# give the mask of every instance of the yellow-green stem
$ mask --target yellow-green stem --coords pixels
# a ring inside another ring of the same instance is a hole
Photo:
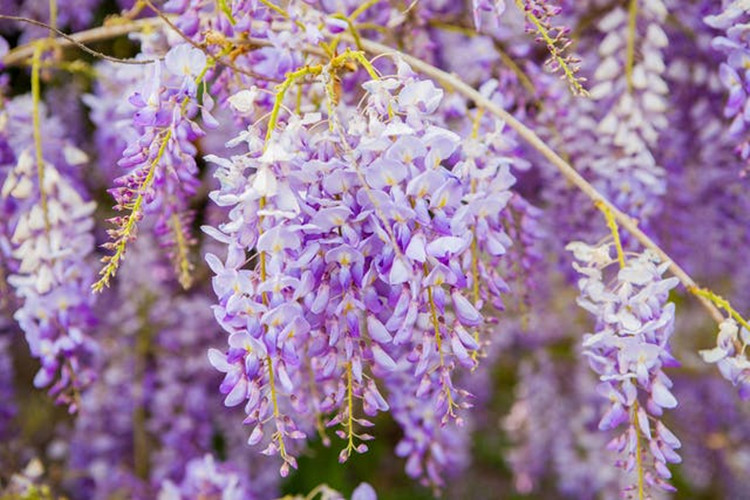
[[[270,355],[266,355],[266,361],[269,380],[269,386],[272,403],[274,419],[278,419],[280,416],[277,393],[275,383],[275,378],[272,359]],[[287,458],[283,437],[278,431],[275,435],[278,442],[280,455],[286,462]]]
[[[178,275],[178,279],[181,285],[184,289],[188,289],[192,284],[192,277],[191,272],[193,267],[189,259],[188,243],[185,239],[181,221],[177,213],[173,213],[170,218],[172,224],[177,250],[176,260]]]
[[[217,0],[217,3],[219,8],[227,17],[231,25],[235,25],[236,21],[233,16],[231,10],[226,1],[227,0]]]
[[[276,87],[277,92],[271,113],[265,139],[265,144],[264,148],[267,148],[274,130],[278,121],[278,116],[286,93],[292,84],[298,80],[308,75],[319,75],[324,67],[320,64],[315,66],[306,66],[288,74],[283,82]]]
[[[52,28],[57,28],[58,14],[58,9],[57,0],[49,0],[49,6],[50,14],[49,23]],[[49,31],[49,37],[54,37],[54,31]]]
[[[476,232],[476,223],[472,227],[471,258],[472,280],[473,297],[475,308],[479,302],[480,297],[479,276],[479,251]],[[472,135],[475,139],[478,133],[480,118],[482,114],[482,107],[477,111],[477,116],[474,123],[474,129]],[[476,191],[476,179],[471,179],[471,191],[473,195]],[[477,327],[474,331],[474,337],[478,345],[480,340],[479,331]],[[475,362],[478,357],[478,349],[472,353],[472,358]]]
[[[288,19],[290,17],[288,13],[279,7],[268,0],[260,0],[260,2],[271,10]]]
[[[362,3],[358,8],[353,11],[349,17],[353,21],[354,21],[367,10],[371,7],[382,1],[383,0],[369,0]]]
[[[437,314],[437,309],[433,297],[432,287],[428,285],[427,290],[428,295],[428,299],[430,306],[431,316],[436,342],[437,349],[439,353],[440,363],[441,367],[444,365],[444,361],[442,349],[442,341]]]
[[[434,301],[432,289],[432,286],[427,286],[428,299],[430,306],[431,318],[434,330],[434,331],[441,369],[445,366],[443,350],[442,349],[442,337],[440,331],[437,313],[437,308]],[[449,386],[444,383],[444,390],[448,404],[448,410],[449,414],[453,415],[453,409],[455,405]],[[426,270],[426,263],[425,265],[425,272]]]
[[[354,449],[354,435],[353,424],[354,420],[353,415],[353,391],[352,368],[352,364],[350,360],[346,365],[347,373],[347,393],[348,415],[347,421],[348,435],[348,442],[347,449],[350,450]]]
[[[478,138],[481,123],[481,119],[484,114],[484,108],[478,108],[475,117],[473,121],[471,137],[474,139]]]
[[[32,113],[33,131],[40,199],[46,232],[49,233],[50,229],[50,222],[48,209],[47,196],[44,180],[44,164],[42,144],[40,111],[41,91],[40,79],[41,57],[45,47],[46,41],[38,41],[35,46],[32,58],[31,88],[32,92]]]
[[[636,401],[633,407],[633,423],[636,433],[636,466],[638,470],[638,496],[639,500],[644,500],[645,496],[645,492],[644,469],[642,452],[641,447],[641,432],[639,423],[638,412],[639,405]]]
[[[116,273],[125,251],[126,246],[135,229],[136,223],[140,216],[146,193],[150,187],[155,176],[157,166],[165,152],[171,136],[171,130],[167,130],[163,138],[157,154],[150,164],[146,178],[140,186],[135,200],[132,205],[130,213],[127,217],[127,221],[124,227],[119,230],[120,236],[115,245],[115,253],[109,259],[106,266],[100,272],[100,279],[92,285],[93,292],[101,292],[105,286],[108,286],[110,280]]]
[[[605,204],[601,202],[595,202],[595,206],[604,214],[608,227],[612,235],[616,249],[618,262],[621,268],[625,267],[624,251],[622,245],[620,237],[618,225],[610,208]]]
[[[737,312],[731,305],[729,301],[708,289],[702,288],[692,287],[688,290],[697,296],[706,298],[718,307],[723,309],[744,328],[750,331],[750,323]]]
[[[588,95],[587,90],[583,88],[573,69],[570,66],[562,55],[556,43],[550,36],[547,30],[540,20],[529,10],[527,10],[522,0],[515,0],[518,7],[523,11],[525,15],[534,26],[537,32],[542,38],[546,45],[552,57],[562,70],[567,80],[570,87],[576,94],[584,96]]]
[[[362,50],[361,39],[359,33],[357,29],[353,23],[351,18],[349,18],[341,14],[334,14],[333,16],[334,18],[342,20],[347,23],[348,28],[351,34],[356,46],[358,50]]]
[[[637,33],[638,0],[630,0],[627,38],[625,75],[627,84],[628,92],[632,92],[633,88],[633,71],[635,55],[635,40]]]

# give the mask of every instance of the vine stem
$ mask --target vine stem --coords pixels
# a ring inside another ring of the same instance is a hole
[[[582,96],[588,96],[588,92],[582,85],[574,70],[563,55],[555,40],[551,37],[549,32],[541,20],[537,17],[533,13],[522,0],[516,0],[516,4],[519,9],[532,24],[546,45],[551,56],[556,62],[562,70],[573,93]]]
[[[644,500],[645,496],[645,479],[644,474],[643,453],[641,447],[641,441],[642,439],[638,414],[639,406],[637,400],[633,407],[633,425],[636,431],[636,460],[638,479],[638,500]]]
[[[32,56],[32,66],[31,79],[33,135],[36,165],[40,197],[40,204],[42,209],[46,234],[49,235],[51,228],[45,182],[45,167],[43,155],[41,126],[40,109],[41,94],[40,77],[41,60],[42,54],[45,48],[45,41],[41,41],[34,42],[34,50]]]
[[[720,322],[724,320],[724,316],[711,300],[693,292],[701,288],[663,249],[638,227],[638,222],[617,208],[600,193],[565,160],[548,146],[536,133],[505,110],[481,94],[454,74],[448,73],[418,58],[399,51],[391,47],[362,37],[359,41],[364,51],[376,55],[391,55],[399,57],[417,71],[442,83],[447,89],[458,92],[506,123],[510,127],[527,143],[541,154],[572,184],[590,198],[592,202],[606,207],[620,226],[626,230],[645,247],[657,254],[662,261],[669,262],[669,268],[687,290],[694,294],[715,321]],[[115,37],[150,26],[156,26],[164,22],[158,18],[148,18],[127,23],[101,27],[80,32],[69,36],[70,40],[60,37],[56,41],[63,46],[99,40]],[[33,43],[16,48],[3,58],[3,62],[6,66],[19,63],[32,55],[34,50]],[[242,42],[259,47],[271,44],[266,40],[250,38]],[[272,28],[282,30],[291,28],[289,23],[275,23]],[[348,42],[353,43],[352,37],[347,34],[339,34]],[[310,47],[308,53],[320,53],[319,47]]]
[[[637,26],[638,8],[638,0],[630,0],[628,19],[628,25],[626,49],[626,61],[625,72],[628,92],[633,92],[633,71],[635,56],[635,43]]]

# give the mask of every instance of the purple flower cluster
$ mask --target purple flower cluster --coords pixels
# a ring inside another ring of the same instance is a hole
[[[443,423],[434,409],[442,396],[437,373],[432,374],[430,387],[426,390],[418,388],[420,381],[414,378],[409,371],[403,370],[388,376],[385,381],[391,413],[403,432],[403,436],[396,446],[395,454],[406,459],[405,472],[412,478],[419,479],[421,483],[438,490],[444,487],[451,479],[459,477],[469,464],[470,459],[468,455],[470,427],[461,416],[461,422]],[[416,391],[420,391],[420,398],[415,400],[413,396]]]
[[[737,265],[738,251],[750,244],[750,204],[742,165],[750,156],[747,125],[748,0],[627,0],[404,1],[306,0],[28,1],[0,0],[0,13],[29,16],[33,22],[0,20],[0,108],[0,436],[0,484],[22,481],[25,490],[91,498],[267,498],[278,494],[280,475],[296,474],[282,488],[309,483],[302,470],[308,438],[329,447],[335,432],[341,452],[316,454],[344,462],[372,447],[377,460],[388,438],[398,459],[379,462],[376,487],[404,474],[452,498],[512,490],[576,498],[613,497],[623,489],[642,498],[669,489],[673,464],[685,457],[680,496],[742,496],[750,431],[738,399],[750,397],[747,322],[739,312],[750,303],[750,266]],[[727,311],[714,347],[699,352],[731,382],[707,397],[720,378],[689,352],[710,342],[688,298],[679,334],[673,339],[676,282],[656,256],[681,263],[675,274],[716,316]],[[95,237],[104,240],[107,216],[113,224],[98,282],[88,268]],[[105,25],[62,42],[32,20],[76,31],[111,13]],[[23,384],[47,388],[79,414],[67,418]],[[580,343],[585,315],[572,304],[577,280],[582,306],[597,322]],[[116,213],[95,210],[87,195],[114,196]],[[322,483],[308,497],[344,498]],[[352,493],[355,500],[374,499],[373,488],[363,484]],[[105,287],[121,268],[110,293],[94,301],[90,292]],[[694,406],[703,399],[722,408],[719,416]],[[732,305],[703,285],[733,291]],[[32,95],[24,95],[26,67],[31,67]],[[600,241],[606,223],[616,239]],[[97,50],[109,60],[89,66]],[[365,477],[351,477],[346,494]],[[362,472],[355,461],[345,476]],[[626,472],[602,465],[616,461]],[[691,445],[682,450],[677,432]]]
[[[548,0],[516,0],[517,5],[523,9],[526,19],[526,30],[531,33],[537,35],[537,42],[543,43],[551,55],[544,63],[553,73],[558,72],[562,73],[561,78],[566,79],[571,91],[575,94],[585,94],[582,84],[586,79],[576,75],[580,69],[580,58],[566,53],[573,41],[569,38],[570,29],[553,24],[553,20],[561,15],[562,6]]]
[[[605,435],[589,433],[589,429],[596,424],[598,404],[592,400],[594,384],[589,370],[579,362],[579,357],[569,360],[553,359],[546,350],[532,354],[532,358],[523,361],[518,372],[519,380],[515,390],[516,400],[502,423],[515,445],[508,454],[508,461],[514,473],[514,487],[523,495],[539,489],[542,482],[555,476],[559,493],[569,498],[592,499],[600,495],[607,498],[616,496],[622,488],[615,468],[599,468],[598,463],[611,461],[615,455],[606,448]],[[567,426],[561,427],[561,422],[566,422]]]
[[[165,247],[183,286],[190,287],[192,266],[189,259],[189,248],[194,242],[190,229],[194,216],[188,205],[199,184],[195,157],[197,150],[194,141],[205,133],[194,119],[200,110],[204,125],[212,126],[216,123],[210,113],[214,103],[207,90],[202,93],[202,104],[198,103],[198,88],[211,65],[203,52],[187,44],[174,46],[167,54],[163,64],[156,61],[140,88],[128,99],[135,109],[132,118],[133,126],[139,135],[123,152],[118,164],[131,171],[115,180],[116,187],[110,190],[116,201],[115,210],[127,212],[110,220],[116,227],[108,231],[112,240],[102,246],[115,252],[101,259],[105,263],[97,289],[107,284],[116,271],[128,243],[136,237],[136,225],[146,213],[158,213],[155,229],[161,245]]]
[[[581,293],[578,304],[596,317],[596,331],[583,337],[584,354],[593,370],[601,377],[596,391],[610,401],[610,406],[599,423],[600,430],[613,430],[626,423],[626,430],[610,443],[610,448],[626,456],[621,465],[628,471],[636,471],[638,478],[637,488],[642,496],[645,482],[669,490],[675,489],[667,482],[672,475],[666,464],[681,462],[675,450],[680,448],[680,442],[660,420],[664,409],[673,409],[678,404],[670,389],[673,384],[662,368],[678,365],[670,351],[669,342],[673,330],[674,304],[667,301],[669,291],[677,285],[677,278],[661,278],[667,265],[658,263],[658,259],[649,252],[628,258],[611,284],[605,283],[603,274],[615,261],[610,257],[611,244],[594,247],[575,241],[568,246],[576,258],[575,269],[584,276],[577,282]]]
[[[156,498],[157,494],[181,492],[182,498],[196,498],[199,494],[190,492],[192,487],[200,490],[202,479],[208,481],[207,488],[224,488],[243,499],[266,498],[276,496],[278,476],[273,469],[258,467],[261,457],[248,456],[243,437],[236,432],[237,414],[213,411],[222,404],[214,388],[220,379],[207,361],[205,352],[216,340],[215,324],[206,292],[189,294],[179,292],[168,262],[160,254],[152,236],[146,233],[136,241],[114,290],[116,294],[107,305],[106,336],[101,341],[104,361],[99,370],[101,376],[82,398],[80,413],[73,429],[68,457],[71,469],[77,472],[67,479],[71,489],[88,498],[110,498],[114,491],[129,498]],[[224,441],[221,463],[203,456],[213,452],[216,439]],[[152,272],[146,277],[138,269],[148,269]]]
[[[362,411],[369,417],[390,407],[376,384],[376,376],[417,377],[411,396],[431,401],[436,423],[458,417],[455,410],[465,405],[463,392],[453,386],[452,373],[458,366],[474,367],[474,353],[479,347],[474,333],[485,321],[479,310],[485,300],[497,300],[505,284],[481,256],[497,259],[511,246],[499,216],[510,197],[508,189],[514,182],[505,157],[482,157],[483,151],[502,139],[502,126],[486,137],[489,144],[462,147],[459,136],[429,122],[443,95],[430,81],[418,80],[403,63],[397,76],[365,82],[367,106],[363,114],[343,106],[331,117],[329,131],[318,113],[289,119],[282,131],[273,131],[266,145],[253,127],[239,137],[249,144],[250,153],[227,160],[211,156],[223,188],[211,195],[217,204],[232,207],[227,223],[203,229],[230,248],[224,262],[212,254],[206,258],[216,276],[213,284],[219,300],[215,316],[230,335],[228,352],[211,351],[212,364],[227,375],[221,389],[229,407],[245,402],[246,423],[254,425],[249,444],[266,441],[266,454],[278,453],[286,460],[282,475],[295,463],[286,441],[306,438],[310,413],[334,413],[328,424],[343,427],[337,433],[348,442],[339,459],[346,460],[352,451],[364,452],[368,435],[355,433],[355,426],[371,426],[368,420],[355,415],[354,399],[362,399]],[[318,387],[305,395],[299,388]],[[425,454],[416,449],[413,458]]]
[[[742,399],[750,399],[750,362],[745,355],[745,351],[750,340],[750,333],[743,325],[742,329],[733,318],[728,318],[719,325],[719,332],[717,336],[717,344],[714,348],[700,351],[701,356],[706,363],[715,363],[719,369],[723,377],[739,388],[739,394]]]
[[[661,133],[669,124],[666,117],[668,88],[663,77],[665,70],[664,51],[670,41],[662,27],[667,11],[661,0],[639,3],[635,27],[630,19],[634,15],[620,8],[614,9],[599,21],[598,27],[604,36],[599,47],[600,61],[593,76],[591,96],[605,112],[599,119],[595,132],[600,144],[584,162],[597,177],[594,182],[619,208],[643,221],[653,218],[660,210],[660,198],[665,192],[664,168],[657,163],[654,151]],[[636,45],[641,59],[635,60]]]
[[[724,2],[724,8],[720,13],[708,16],[704,19],[707,25],[723,32],[723,35],[715,37],[712,44],[715,49],[726,55],[726,61],[721,63],[719,70],[719,75],[722,83],[728,92],[728,97],[724,110],[724,116],[732,121],[728,131],[737,141],[737,152],[746,163],[750,156],[750,139],[747,134],[748,122],[748,84],[750,80],[746,62],[750,56],[749,30],[748,23],[750,19],[747,6],[742,0],[735,0],[730,2]]]
[[[169,480],[164,481],[158,495],[158,500],[186,500],[198,498],[214,498],[224,500],[245,500],[248,496],[247,487],[244,483],[243,475],[238,471],[217,462],[213,456],[205,455],[204,457],[194,459],[187,464],[183,480],[178,485]]]
[[[93,364],[97,346],[90,336],[96,320],[92,311],[94,300],[87,291],[93,279],[86,259],[95,244],[92,234],[94,203],[85,200],[72,176],[74,170],[88,160],[84,153],[58,136],[58,124],[53,120],[46,120],[46,109],[40,109],[40,128],[49,129],[52,144],[58,138],[61,150],[50,154],[42,148],[43,165],[38,164],[32,138],[30,101],[21,98],[8,105],[7,114],[12,115],[29,113],[7,137],[8,155],[2,160],[10,162],[0,193],[5,204],[7,218],[4,222],[7,238],[3,250],[10,272],[7,281],[21,304],[13,316],[25,334],[32,356],[40,360],[41,366],[33,380],[36,387],[50,387],[50,393],[73,412],[77,409],[79,393],[96,378]],[[60,171],[51,161],[59,161]]]

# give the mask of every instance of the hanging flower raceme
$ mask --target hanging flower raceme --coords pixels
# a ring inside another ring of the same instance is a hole
[[[359,399],[368,418],[391,406],[379,391],[376,377],[416,377],[411,396],[430,400],[436,423],[458,418],[457,409],[468,406],[464,392],[453,386],[452,375],[457,368],[475,366],[476,332],[485,322],[479,310],[486,299],[496,301],[505,284],[480,256],[500,257],[510,244],[499,216],[511,196],[508,190],[514,181],[504,156],[480,161],[461,150],[461,137],[432,123],[431,117],[443,96],[431,81],[418,80],[407,66],[400,64],[398,76],[365,82],[365,106],[362,111],[342,104],[324,121],[319,113],[290,117],[282,131],[271,130],[265,143],[253,126],[239,137],[249,145],[250,153],[227,160],[211,156],[223,187],[211,195],[217,204],[230,207],[229,222],[204,230],[229,247],[225,261],[211,254],[206,258],[215,274],[214,287],[219,299],[215,317],[230,334],[228,352],[210,351],[212,364],[227,374],[221,389],[229,406],[246,403],[247,423],[255,426],[249,444],[267,442],[266,453],[279,453],[285,460],[282,475],[295,463],[286,441],[305,438],[318,413],[333,415],[328,422],[347,443],[339,458],[344,462],[352,451],[365,452],[370,435],[356,431],[372,424],[358,415]]]
[[[158,495],[158,500],[177,500],[197,498],[220,498],[224,500],[243,500],[251,496],[250,492],[242,473],[238,470],[234,470],[230,465],[218,463],[212,455],[206,453],[205,457],[192,459],[186,466],[183,480],[178,484],[169,480],[164,481]]]
[[[395,449],[395,454],[406,459],[405,471],[410,477],[420,480],[421,484],[432,487],[437,491],[445,486],[451,477],[458,477],[470,462],[468,451],[470,446],[471,429],[462,422],[442,422],[434,409],[438,400],[444,397],[438,372],[432,372],[430,384],[423,388],[424,382],[414,378],[408,367],[408,362],[404,358],[403,369],[392,372],[384,381],[388,394],[389,411],[402,430],[403,434]],[[420,398],[413,397],[418,390]]]
[[[32,356],[40,360],[41,366],[34,380],[35,387],[48,387],[59,403],[67,404],[71,413],[77,410],[79,393],[95,379],[94,355],[98,350],[98,344],[89,336],[94,326],[93,299],[87,292],[92,279],[87,258],[93,247],[92,235],[94,202],[84,201],[85,189],[78,178],[80,168],[89,158],[66,137],[61,119],[49,113],[41,100],[40,87],[36,91],[4,102],[0,118],[0,213],[2,217],[0,224],[0,262],[7,277],[0,289],[3,295],[15,293],[16,301],[0,299],[4,305],[16,308],[14,317],[26,337]]]
[[[514,473],[516,489],[523,495],[538,491],[542,482],[554,474],[558,479],[559,494],[567,498],[588,499],[617,497],[622,487],[617,480],[619,474],[615,468],[601,466],[613,459],[613,453],[606,449],[606,436],[588,433],[596,423],[596,411],[599,406],[594,389],[594,379],[578,355],[573,360],[555,359],[545,351],[534,354],[534,359],[522,362],[518,374],[519,380],[516,386],[516,400],[502,423],[515,445],[508,455],[508,461]],[[567,426],[561,429],[560,422],[568,422]]]
[[[580,242],[575,242],[568,245],[578,262],[573,265],[583,277],[577,282],[581,293],[578,304],[596,317],[596,332],[584,336],[584,355],[588,357],[590,366],[601,377],[597,392],[610,401],[610,406],[599,423],[600,430],[611,430],[626,424],[625,431],[610,443],[611,449],[625,456],[620,465],[628,471],[635,471],[638,477],[636,488],[642,497],[647,484],[658,486],[666,490],[675,490],[668,482],[672,475],[666,464],[681,462],[676,450],[680,447],[680,442],[660,420],[664,410],[676,407],[677,401],[670,391],[672,383],[662,369],[677,364],[669,350],[669,340],[673,330],[674,304],[667,302],[669,291],[678,284],[677,278],[661,278],[669,263],[659,264],[656,256],[649,251],[623,260],[623,265],[611,284],[603,279],[610,266],[618,261],[610,257],[611,245],[592,247]]]
[[[189,248],[193,243],[190,228],[195,214],[188,208],[190,196],[194,194],[199,184],[195,157],[197,149],[193,141],[205,134],[195,119],[199,110],[205,126],[213,126],[215,121],[209,112],[214,104],[207,90],[201,93],[203,103],[199,103],[199,88],[212,64],[203,52],[186,44],[173,47],[167,54],[163,62],[154,63],[153,70],[144,81],[143,87],[132,95],[129,100],[135,109],[132,118],[133,126],[140,136],[123,151],[119,165],[131,171],[115,180],[116,186],[110,190],[116,201],[115,210],[127,212],[110,220],[116,227],[108,231],[112,240],[102,246],[114,252],[102,259],[105,265],[94,288],[98,291],[107,286],[119,267],[128,243],[136,237],[137,224],[146,213],[158,213],[155,230],[162,246],[166,247],[181,283],[185,288],[190,287],[192,266],[189,259]]]
[[[618,207],[644,222],[659,212],[661,197],[666,189],[664,168],[656,163],[655,152],[660,133],[669,125],[666,116],[668,87],[663,78],[665,70],[664,53],[669,41],[662,27],[667,15],[666,8],[661,0],[646,2],[632,2],[636,5],[627,12],[618,6],[600,20],[598,26],[604,37],[599,47],[599,54],[602,59],[594,75],[591,96],[598,104],[597,108],[606,110],[595,129],[598,145],[582,162],[584,168],[590,168],[597,177],[593,183]]]
[[[561,72],[561,78],[566,80],[570,89],[573,94],[587,95],[583,85],[586,79],[577,75],[580,68],[580,59],[574,55],[568,54],[567,50],[572,43],[569,37],[570,28],[558,26],[556,19],[562,12],[562,7],[556,2],[548,0],[516,0],[516,4],[523,12],[526,19],[526,31],[536,35],[537,41],[544,44],[549,52],[550,56],[544,63],[552,72]]]
[[[750,340],[750,333],[745,326],[740,327],[734,319],[729,317],[720,324],[717,339],[717,346],[711,349],[699,351],[702,358],[708,363],[716,363],[723,377],[739,388],[739,396],[745,400],[750,399],[750,362],[747,358],[745,351]]]
[[[750,77],[747,71],[747,61],[750,56],[750,44],[748,40],[748,34],[750,17],[746,0],[736,0],[729,2],[724,2],[725,6],[722,12],[715,15],[707,16],[704,20],[709,26],[725,33],[713,39],[712,46],[727,56],[726,61],[721,63],[719,70],[719,75],[722,83],[728,92],[728,97],[724,110],[725,117],[732,120],[728,131],[737,142],[737,150],[742,159],[746,162],[750,159],[750,136],[748,136],[748,123],[749,119],[746,111],[748,104],[748,84]]]
[[[216,341],[216,327],[206,291],[183,292],[173,278],[168,260],[162,255],[151,234],[143,234],[134,244],[117,283],[106,317],[102,318],[106,332],[101,340],[100,376],[84,395],[70,440],[69,467],[77,473],[69,479],[68,488],[86,498],[101,499],[111,497],[113,491],[127,498],[156,498],[159,489],[181,490],[184,498],[196,498],[200,493],[189,493],[191,487],[200,490],[201,471],[219,470],[241,478],[241,499],[248,500],[277,497],[278,476],[273,468],[258,466],[265,457],[247,453],[241,428],[236,427],[236,413],[214,410],[221,407],[221,399],[215,389],[219,376],[209,365],[204,351]],[[220,464],[203,457],[218,440],[224,442]],[[232,491],[232,483],[228,480],[227,491]],[[138,273],[147,268],[150,273]]]
[[[14,317],[24,332],[32,355],[40,360],[41,366],[34,380],[35,387],[50,387],[50,393],[57,396],[57,401],[70,405],[70,412],[77,410],[77,394],[92,382],[95,376],[92,365],[97,346],[88,335],[95,322],[92,311],[93,299],[89,293],[92,277],[86,258],[93,248],[94,240],[92,235],[94,203],[85,201],[81,196],[51,163],[44,162],[43,188],[39,186],[36,162],[28,149],[21,152],[16,166],[8,175],[2,187],[2,197],[15,199],[17,205],[9,226],[12,249],[11,256],[18,263],[8,281],[22,302]]]

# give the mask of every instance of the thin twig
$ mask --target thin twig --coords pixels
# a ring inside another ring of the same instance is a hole
[[[70,35],[43,22],[24,17],[5,15],[0,15],[0,19],[22,22],[42,27],[60,35],[55,44],[60,47],[74,46],[95,57],[116,63],[141,65],[155,62],[157,60],[141,60],[116,58],[89,48],[85,43],[122,36],[134,31],[138,31],[148,26],[159,25],[159,20],[155,18],[143,19],[120,25],[104,26]],[[34,54],[34,41],[10,50],[2,60],[4,67],[12,66],[22,63]]]
[[[15,16],[0,15],[0,19],[4,19],[27,23],[43,27],[60,35],[55,41],[56,46],[63,47],[75,46],[97,58],[120,64],[133,64],[140,65],[153,63],[164,58],[139,60],[117,58],[94,50],[83,44],[87,42],[102,41],[145,29],[165,24],[174,30],[195,47],[204,52],[207,51],[181,32],[171,21],[169,17],[160,12],[149,2],[145,2],[156,12],[157,16],[119,24],[107,25],[69,35],[45,23],[28,18]],[[22,64],[33,55],[34,47],[34,42],[32,41],[10,51],[2,60],[2,66],[7,67]],[[272,79],[238,67],[222,57],[214,58],[218,64],[228,67],[237,72],[255,78],[274,81]],[[269,40],[254,40],[256,46],[270,46]]]

